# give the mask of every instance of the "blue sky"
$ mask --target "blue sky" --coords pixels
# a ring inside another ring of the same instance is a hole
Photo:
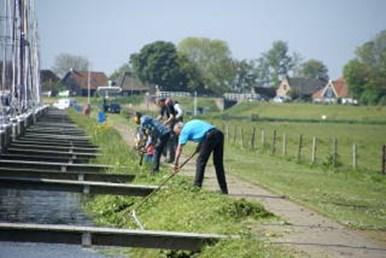
[[[315,58],[324,62],[329,70],[330,77],[334,79],[341,75],[343,65],[353,58],[356,47],[369,40],[382,30],[386,30],[386,1],[382,0],[256,0],[196,0],[192,1],[174,0],[36,0],[36,4],[41,42],[41,49],[43,68],[50,68],[56,56],[62,53],[68,53],[85,56],[91,61],[93,69],[109,74],[129,59],[130,54],[139,51],[143,45],[158,40],[170,41],[176,44],[186,37],[193,36],[225,40],[228,44],[234,57],[240,59],[255,59],[270,48],[274,40],[283,40],[287,42],[291,51],[297,51],[306,59]]]

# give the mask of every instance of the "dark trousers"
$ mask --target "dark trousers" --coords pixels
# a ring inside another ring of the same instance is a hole
[[[157,139],[157,142],[155,146],[155,152],[153,160],[153,170],[152,168],[153,173],[159,171],[160,161],[161,155],[167,144],[170,136],[170,133],[168,133],[161,136],[161,137]]]
[[[218,183],[222,192],[227,195],[228,191],[224,169],[223,163],[224,141],[224,136],[222,132],[216,129],[213,129],[208,132],[203,140],[200,144],[199,149],[199,155],[196,161],[196,173],[195,178],[194,185],[201,187],[203,182],[205,169],[206,165],[211,153],[213,153],[213,160],[215,168]]]
[[[175,158],[175,155],[178,142],[178,138],[175,133],[170,133],[170,135],[167,146],[167,151],[169,154],[168,162],[170,163],[174,162]]]

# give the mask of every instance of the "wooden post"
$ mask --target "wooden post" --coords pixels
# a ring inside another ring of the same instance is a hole
[[[287,138],[285,132],[283,135],[283,141],[282,152],[283,156],[286,156],[287,152]]]
[[[237,127],[236,124],[234,128],[233,142],[234,146],[236,144],[237,134]]]
[[[300,161],[301,159],[302,153],[303,137],[301,133],[299,136],[299,141],[297,155],[297,161]]]
[[[333,165],[335,168],[337,164],[338,148],[338,142],[337,138],[334,138],[333,141]]]
[[[264,129],[261,129],[261,140],[262,150],[264,150],[265,146],[265,133]]]
[[[386,174],[386,145],[383,145],[382,150],[382,168],[381,172],[383,175]]]
[[[315,164],[316,158],[317,142],[317,138],[315,137],[313,137],[312,145],[312,149],[311,164],[313,165]]]
[[[273,130],[272,146],[272,155],[274,155],[276,151],[276,130]]]
[[[254,150],[255,148],[255,141],[256,133],[256,129],[254,126],[251,138],[251,149]]]
[[[229,128],[228,124],[225,124],[225,136],[228,143],[230,142]]]
[[[354,143],[352,147],[352,166],[355,171],[357,168],[357,145]]]
[[[239,130],[240,134],[240,140],[241,148],[244,148],[244,131],[242,127],[240,127],[240,132]]]

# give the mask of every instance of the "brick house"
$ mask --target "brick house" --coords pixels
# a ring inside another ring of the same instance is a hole
[[[88,77],[90,74],[90,95],[94,97],[97,87],[102,86],[108,86],[108,79],[104,72],[97,72],[79,71],[71,70],[62,78],[61,83],[70,91],[70,95],[75,96],[88,96]]]
[[[343,78],[339,78],[339,79],[333,81],[331,80],[321,89],[315,92],[312,96],[313,101],[315,102],[324,103],[336,103],[339,101],[344,104],[356,104],[356,101],[350,96],[348,86]]]
[[[298,77],[291,78],[287,77],[281,81],[276,91],[276,95],[279,96],[286,97],[295,95],[299,98],[306,99],[311,98],[314,92],[318,91],[326,85],[326,82],[321,80],[304,78]]]

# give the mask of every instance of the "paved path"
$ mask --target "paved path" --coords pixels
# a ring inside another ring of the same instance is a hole
[[[361,232],[348,229],[330,219],[318,214],[312,210],[295,203],[281,196],[276,195],[263,188],[228,174],[227,178],[230,195],[237,198],[244,198],[259,201],[264,204],[265,208],[284,219],[287,223],[276,223],[262,225],[258,230],[272,236],[268,239],[274,243],[282,245],[288,245],[297,249],[313,257],[352,257],[375,258],[386,258],[386,247],[385,243],[378,243],[366,236]],[[204,187],[210,190],[219,191],[218,185],[213,167],[209,166],[207,169],[204,182]],[[132,144],[132,133],[126,125],[115,125],[114,127],[119,131],[128,144]],[[183,169],[182,174],[194,177],[194,162],[190,162]]]

